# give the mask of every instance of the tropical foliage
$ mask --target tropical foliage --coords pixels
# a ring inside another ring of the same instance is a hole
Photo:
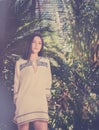
[[[95,43],[97,39],[99,34],[98,29],[99,31],[99,5],[98,0],[89,1],[83,0],[46,0],[36,1],[34,8],[31,8],[32,6],[31,0],[28,2],[21,3],[21,0],[19,4],[17,0],[15,4],[16,10],[17,22],[18,22],[16,31],[13,39],[9,42],[8,47],[3,58],[3,69],[2,73],[3,75],[3,79],[6,80],[6,83],[10,92],[13,93],[13,82],[14,68],[15,62],[18,58],[24,54],[24,49],[28,43],[29,35],[33,33],[34,31],[38,31],[42,33],[45,42],[44,55],[50,57],[51,64],[52,68],[53,82],[51,91],[52,95],[51,100],[49,104],[49,113],[50,119],[49,126],[49,130],[78,130],[82,129],[86,130],[91,129],[89,130],[94,130],[93,126],[93,122],[99,114],[99,82],[96,77],[99,76],[99,65],[97,70],[92,66],[91,53],[91,46]],[[94,75],[96,78],[93,79]]]

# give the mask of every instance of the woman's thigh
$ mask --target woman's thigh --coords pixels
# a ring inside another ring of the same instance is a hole
[[[48,130],[48,122],[46,121],[34,121],[33,124],[34,130]]]
[[[27,124],[18,125],[18,130],[29,130],[29,123],[25,123]]]

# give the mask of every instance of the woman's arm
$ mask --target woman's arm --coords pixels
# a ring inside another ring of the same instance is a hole
[[[18,93],[19,85],[20,71],[19,65],[19,61],[17,61],[15,67],[14,81],[14,104],[16,104],[17,97]]]
[[[47,81],[46,94],[47,100],[49,101],[51,97],[51,91],[52,79],[51,69],[49,60],[48,59],[48,63],[47,74]]]

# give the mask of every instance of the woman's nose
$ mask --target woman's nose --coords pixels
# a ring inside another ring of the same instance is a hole
[[[38,43],[35,43],[35,47],[38,47]]]

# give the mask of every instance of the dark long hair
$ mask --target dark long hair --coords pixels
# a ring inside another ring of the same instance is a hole
[[[44,42],[42,35],[40,33],[34,32],[33,34],[29,36],[28,41],[26,48],[25,53],[23,57],[23,59],[28,60],[29,60],[31,55],[32,49],[32,42],[35,36],[36,38],[36,36],[40,37],[40,38],[42,42],[42,47],[39,53],[38,52],[38,56],[42,56],[43,52]]]

